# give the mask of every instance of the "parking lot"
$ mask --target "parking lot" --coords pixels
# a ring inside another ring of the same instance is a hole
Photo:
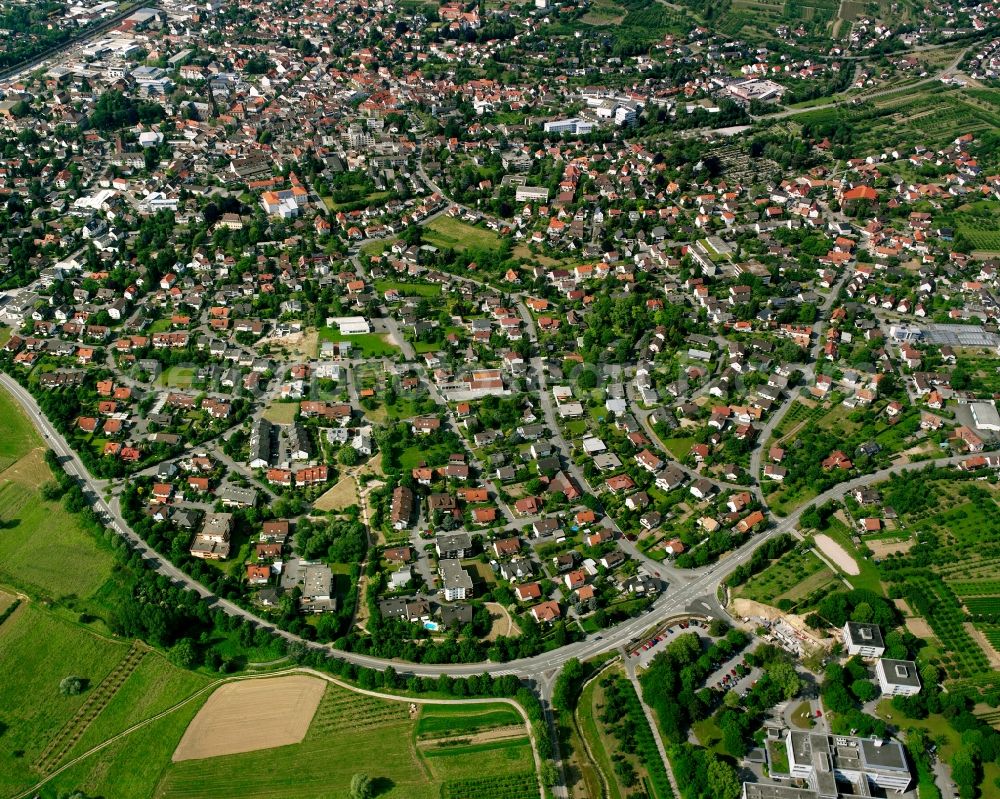
[[[666,646],[669,642],[684,633],[693,632],[707,639],[711,640],[707,630],[707,623],[691,619],[662,626],[649,637],[638,641],[628,651],[628,655],[637,669],[647,668],[651,662]],[[725,691],[733,690],[742,695],[760,678],[762,671],[758,668],[750,668],[743,665],[746,655],[760,645],[760,639],[754,638],[749,647],[728,660],[712,673],[705,682],[705,686],[713,689]]]
[[[688,632],[694,632],[708,639],[707,623],[692,619],[661,626],[656,630],[652,636],[638,641],[630,648],[628,656],[633,659],[634,665],[638,668],[646,668],[655,656],[664,649],[667,644],[681,634]]]
[[[762,643],[756,636],[747,648],[730,659],[709,676],[705,683],[707,687],[724,691],[733,690],[742,695],[760,678],[762,671],[758,668],[749,668],[742,665],[747,654],[755,650]]]

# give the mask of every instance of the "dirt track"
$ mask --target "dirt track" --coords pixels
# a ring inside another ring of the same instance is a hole
[[[836,565],[841,570],[846,574],[851,575],[856,575],[860,574],[860,569],[857,563],[843,547],[827,535],[823,534],[815,535],[815,542],[820,551]]]
[[[172,757],[174,762],[253,751],[298,743],[303,740],[326,688],[325,682],[312,676],[292,675],[225,684],[214,692],[187,728]]]

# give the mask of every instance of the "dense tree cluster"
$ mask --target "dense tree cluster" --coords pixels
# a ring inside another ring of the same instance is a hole
[[[849,591],[837,591],[829,594],[820,601],[815,612],[807,618],[807,623],[815,629],[831,626],[840,629],[849,620],[857,622],[879,624],[883,629],[896,627],[900,621],[899,612],[894,605],[875,592],[865,589],[853,589]]]
[[[748,751],[753,734],[760,726],[770,709],[777,704],[795,697],[800,691],[801,683],[794,664],[784,651],[772,645],[764,645],[747,655],[747,663],[762,669],[763,675],[741,700],[733,691],[726,694],[724,704],[716,715],[716,723],[722,734],[722,744],[727,753],[737,759],[742,758]]]
[[[317,520],[305,516],[296,523],[296,550],[300,555],[309,560],[318,559],[340,563],[358,563],[362,561],[367,550],[368,542],[366,527],[359,520],[338,518]]]
[[[90,115],[90,123],[94,128],[104,131],[112,131],[138,124],[149,125],[160,122],[167,117],[163,107],[154,102],[138,101],[118,91],[110,91],[102,94],[95,103]]]
[[[708,716],[711,711],[712,698],[699,689],[714,668],[744,648],[750,639],[742,630],[733,629],[703,652],[701,640],[697,634],[689,633],[678,636],[655,658],[641,678],[644,699],[656,712],[661,729],[669,740],[676,742],[684,741],[690,724]]]

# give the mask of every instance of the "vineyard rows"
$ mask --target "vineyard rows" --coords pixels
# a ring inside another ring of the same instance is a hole
[[[1000,581],[996,580],[964,580],[962,581],[951,581],[948,583],[957,596],[962,597],[991,596],[1000,595]]]
[[[312,727],[323,734],[340,730],[360,730],[395,724],[409,718],[409,711],[405,702],[388,702],[369,697],[344,694],[338,691],[328,690],[319,707],[312,723]]]
[[[441,789],[441,799],[527,799],[538,795],[537,780],[533,772],[521,772],[502,776],[470,778],[445,782]]]

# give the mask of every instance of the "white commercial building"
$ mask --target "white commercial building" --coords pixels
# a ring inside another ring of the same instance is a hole
[[[836,799],[843,796],[871,796],[873,789],[889,792],[902,793],[908,790],[912,780],[903,745],[895,741],[831,735],[790,729],[786,735],[785,742],[790,778],[804,781],[807,787],[795,787],[772,783],[743,783],[743,799]],[[842,785],[850,783],[851,791],[842,792]]]
[[[876,675],[881,689],[884,696],[909,696],[918,694],[921,689],[921,685],[916,665],[913,661],[907,661],[882,658],[876,664]]]
[[[327,326],[337,326],[341,335],[357,335],[366,334],[371,332],[370,323],[363,317],[355,316],[353,317],[331,317],[327,319]]]
[[[516,202],[547,202],[549,198],[549,190],[545,187],[521,185],[516,189],[515,198]]]
[[[576,135],[585,135],[590,133],[595,126],[594,123],[578,118],[568,118],[570,119],[554,120],[550,122],[544,123],[544,132],[558,134],[568,133]]]
[[[970,405],[971,412],[975,425],[979,430],[993,432],[1000,432],[1000,414],[993,402],[979,401],[981,402],[975,402]]]
[[[843,629],[844,644],[849,656],[859,656],[869,658],[881,657],[885,649],[880,629],[877,625],[848,621]]]

